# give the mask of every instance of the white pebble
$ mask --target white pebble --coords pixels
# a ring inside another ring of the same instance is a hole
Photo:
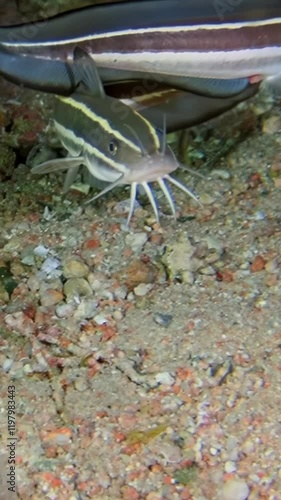
[[[140,283],[139,285],[134,288],[134,294],[137,296],[141,297],[146,295],[153,287],[153,285],[151,284]]]
[[[226,473],[231,473],[236,471],[236,466],[235,462],[231,461],[226,461],[225,464],[224,469]]]
[[[80,321],[84,319],[90,319],[94,317],[97,311],[98,304],[97,301],[91,300],[92,299],[83,298],[77,308],[74,314],[75,319]]]
[[[145,244],[148,238],[148,234],[144,232],[139,232],[141,233],[131,233],[126,236],[126,244],[131,247],[134,252],[141,251],[141,250]]]
[[[254,219],[257,220],[257,221],[266,219],[266,215],[264,211],[260,210],[261,211],[257,211],[254,216]]]
[[[113,318],[117,321],[122,320],[124,316],[122,311],[120,310],[115,310],[113,313]]]
[[[4,360],[3,365],[2,367],[4,372],[7,373],[9,372],[14,362],[13,359],[10,359],[8,358]]]
[[[46,257],[50,250],[43,245],[37,245],[39,246],[35,247],[33,251],[36,256],[42,257]]]
[[[120,286],[120,287],[114,290],[114,294],[117,299],[123,300],[127,297],[128,293],[128,290],[126,286]]]
[[[156,381],[160,384],[171,386],[175,383],[175,380],[173,376],[168,372],[161,372],[157,374],[156,373],[155,379],[156,377]]]
[[[222,499],[225,500],[246,500],[248,497],[250,492],[249,488],[247,484],[244,480],[237,478],[236,478],[228,480],[223,486],[222,489]]]
[[[64,318],[69,317],[73,314],[74,309],[74,305],[72,303],[68,303],[66,304],[65,303],[57,305],[55,311],[56,311],[56,315],[60,318]]]
[[[102,292],[102,296],[103,298],[111,301],[114,300],[114,296],[112,292],[108,290],[103,290]]]
[[[220,179],[227,180],[230,178],[230,172],[228,170],[222,169],[213,169],[211,173],[212,177],[216,177]]]
[[[107,320],[105,316],[101,313],[99,314],[94,317],[94,321],[95,321],[97,325],[102,325],[107,323]]]
[[[210,452],[212,456],[216,456],[218,454],[219,450],[217,448],[211,447],[210,450]]]
[[[243,442],[242,447],[243,453],[245,453],[246,455],[250,455],[255,452],[255,446],[254,442],[249,439]]]
[[[49,274],[54,270],[58,268],[61,264],[59,260],[53,257],[48,257],[44,262],[40,270],[48,274]]]
[[[95,292],[100,290],[102,285],[101,281],[97,279],[94,273],[90,273],[87,278],[88,281],[93,291]]]

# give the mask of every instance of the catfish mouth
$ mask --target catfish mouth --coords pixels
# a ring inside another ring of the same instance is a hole
[[[179,165],[172,151],[169,149],[164,153],[157,152],[151,155],[146,155],[141,158],[135,165],[129,166],[127,171],[122,179],[122,183],[126,184],[130,184],[134,182],[140,183],[144,182],[148,183],[158,181],[159,178],[163,178],[176,170],[179,166]]]

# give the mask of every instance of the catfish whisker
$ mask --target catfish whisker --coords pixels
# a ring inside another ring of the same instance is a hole
[[[157,222],[159,222],[159,213],[155,197],[154,196],[151,188],[148,182],[142,182],[141,184],[143,187],[144,188],[149,200],[154,212]]]
[[[186,166],[185,164],[179,163],[178,166],[178,168],[191,174],[203,180],[206,180],[206,176],[200,173],[196,170]]]
[[[156,218],[156,221],[159,222],[159,212],[157,204],[157,199],[154,195],[151,186],[152,182],[153,182],[157,182],[167,201],[170,207],[173,217],[176,218],[175,204],[171,193],[166,182],[169,182],[178,188],[194,200],[202,207],[202,204],[198,198],[189,188],[179,181],[168,174],[161,175],[151,182],[143,181],[133,181],[128,183],[131,185],[130,194],[130,205],[127,220],[127,224],[128,226],[134,213],[135,203],[137,195],[137,190],[138,186],[142,186],[146,194],[151,205]],[[126,183],[124,177],[123,173],[118,179],[107,186],[100,192],[89,200],[85,202],[85,206],[101,197],[116,187]]]
[[[175,205],[171,194],[165,182],[161,176],[157,181],[168,202],[172,212],[172,213],[175,219],[176,217]]]
[[[87,205],[101,197],[116,187],[120,185],[123,177],[123,174],[121,174],[120,177],[113,182],[111,183],[107,186],[101,191],[96,195],[89,200],[88,200],[83,204]]]
[[[174,201],[171,194],[165,181],[166,180],[173,184],[180,189],[190,197],[196,201],[201,207],[203,206],[199,199],[192,192],[192,191],[183,184],[170,176],[171,175],[166,174],[166,175],[157,179],[156,180],[165,197],[166,198],[171,209],[172,215],[176,220],[176,213]],[[157,200],[153,194],[153,191],[148,182],[135,182],[131,183],[130,202],[130,207],[128,216],[127,221],[128,226],[134,213],[134,205],[136,200],[137,188],[140,184],[144,189],[148,197],[150,203],[153,209],[157,222],[159,222],[159,212],[157,204]]]
[[[138,183],[137,182],[133,182],[131,183],[130,198],[130,204],[129,213],[127,219],[126,225],[128,226],[132,217],[134,212],[134,208],[136,200],[137,190]]]
[[[194,193],[182,183],[176,180],[176,179],[172,177],[168,174],[166,174],[163,178],[167,179],[173,184],[177,187],[184,192],[193,199],[202,207],[204,206],[202,204],[196,195],[194,195]]]

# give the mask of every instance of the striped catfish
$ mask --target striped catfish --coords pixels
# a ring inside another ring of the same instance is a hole
[[[66,158],[48,161],[33,168],[32,172],[36,174],[55,172],[59,170],[68,170],[64,188],[68,188],[81,165],[86,166],[90,174],[96,179],[109,183],[106,188],[91,200],[95,200],[116,186],[123,184],[131,184],[130,208],[127,223],[129,223],[133,214],[138,184],[143,186],[153,208],[157,220],[159,220],[159,214],[155,198],[151,189],[149,183],[157,181],[165,196],[175,217],[175,209],[172,197],[166,184],[167,180],[198,201],[188,188],[169,175],[179,167],[172,150],[166,145],[165,130],[163,136],[141,115],[131,107],[116,99],[105,94],[95,63],[82,48],[76,47],[74,51],[74,60],[80,72],[80,86],[71,97],[58,96],[54,117],[54,123],[61,141],[69,154]]]
[[[74,46],[81,45],[95,60],[103,81],[113,81],[131,78],[146,78],[148,74],[163,78],[162,83],[171,77],[193,77],[223,79],[258,78],[281,73],[281,5],[279,0],[245,0],[241,1],[201,0],[143,0],[93,6],[57,16],[50,20],[16,27],[6,27],[0,29],[0,45],[1,49],[0,64],[2,74],[9,78],[21,81],[34,79],[39,86],[51,84],[57,79],[57,85],[68,89],[74,83],[61,65],[61,75],[56,75],[61,62],[71,61]],[[41,68],[44,61],[49,62],[48,71],[44,74],[36,75],[36,69]],[[30,71],[28,75],[24,76],[24,68],[25,61]],[[11,67],[16,60],[19,67]]]
[[[0,28],[0,73],[8,79],[36,88],[57,93],[70,93],[77,87],[77,76],[73,62],[73,48],[78,45],[85,49],[95,60],[104,83],[128,80],[146,80],[150,77],[159,83],[204,95],[225,96],[240,92],[251,82],[281,73],[281,5],[279,0],[179,0],[143,0],[92,6],[56,16],[50,20],[13,27]],[[224,82],[216,83],[221,80],[228,79],[234,81],[232,86]]]

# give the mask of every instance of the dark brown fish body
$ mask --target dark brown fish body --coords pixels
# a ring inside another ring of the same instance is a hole
[[[151,94],[159,95],[163,87],[189,92],[188,96],[181,93],[160,96],[157,105],[149,106],[148,116],[155,125],[159,124],[159,114],[167,113],[167,130],[173,130],[206,120],[228,109],[256,92],[258,85],[251,86],[251,77],[259,74],[261,78],[280,72],[281,44],[281,5],[279,0],[245,0],[233,3],[216,0],[142,0],[92,6],[57,16],[49,20],[12,27],[0,28],[0,74],[12,81],[32,88],[69,96],[77,87],[80,79],[72,57],[74,47],[78,45],[86,50],[94,59],[107,93],[119,98],[124,94],[123,88],[129,81],[131,85],[130,98],[137,101],[141,92],[145,97],[142,101],[142,114],[146,113],[146,100],[151,103]],[[182,108],[182,114],[177,113],[178,108]]]

